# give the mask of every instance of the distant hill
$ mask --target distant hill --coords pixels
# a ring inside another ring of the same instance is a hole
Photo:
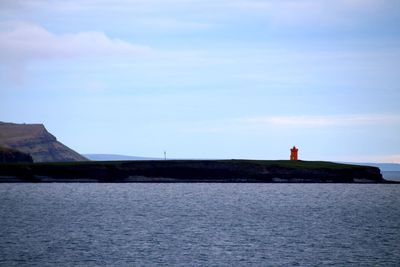
[[[20,124],[0,122],[0,146],[17,150],[31,155],[34,162],[56,162],[79,161],[86,161],[87,159],[61,143],[51,134],[46,130],[43,124]]]
[[[113,154],[83,154],[83,156],[84,156],[90,160],[99,161],[115,161],[134,160],[160,160],[161,158],[142,157],[132,156],[123,155]]]
[[[32,157],[28,154],[18,151],[17,150],[3,147],[0,147],[0,163],[32,163],[33,161]]]

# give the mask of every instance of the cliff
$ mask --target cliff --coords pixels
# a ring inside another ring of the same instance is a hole
[[[77,161],[85,161],[87,159],[58,141],[53,135],[48,132],[42,124],[17,124],[0,122],[0,146],[17,150],[31,155],[35,163],[36,162],[54,162]]]
[[[28,154],[12,149],[8,148],[0,147],[0,163],[32,163],[33,161],[32,157]]]
[[[386,183],[381,174],[379,169],[375,167],[359,166],[326,162],[304,161],[265,161],[243,160],[172,160],[164,161],[132,161],[57,163],[16,164],[6,164],[0,165],[0,181],[17,182],[229,182],[282,183]]]

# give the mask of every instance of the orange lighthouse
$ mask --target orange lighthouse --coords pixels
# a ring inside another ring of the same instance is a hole
[[[295,147],[297,146],[292,146],[294,147],[290,149],[291,153],[290,156],[290,160],[298,160],[298,148]]]

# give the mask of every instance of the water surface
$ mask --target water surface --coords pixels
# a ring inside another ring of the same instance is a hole
[[[172,265],[179,266],[300,266],[396,266],[400,265],[400,186],[379,184],[0,184],[0,266],[143,266]]]
[[[384,179],[394,181],[400,181],[400,171],[384,171],[380,172],[382,173]]]

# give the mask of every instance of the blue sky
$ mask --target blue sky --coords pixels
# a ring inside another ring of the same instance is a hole
[[[212,1],[154,0],[20,1],[0,2],[0,121],[42,123],[62,142],[81,153],[107,153],[161,157],[165,149],[172,158],[240,158],[287,159],[290,146],[298,145],[300,159],[353,161],[400,162],[400,2],[396,0],[263,0],[218,0]]]

